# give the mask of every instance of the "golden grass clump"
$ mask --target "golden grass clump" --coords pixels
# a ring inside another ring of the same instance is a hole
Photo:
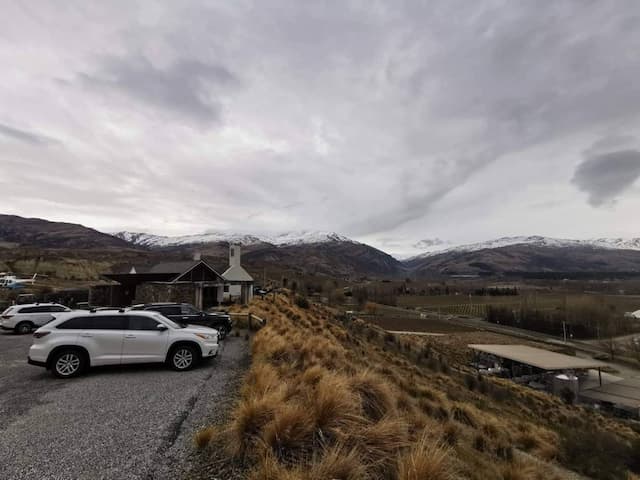
[[[329,374],[320,378],[314,389],[310,391],[310,398],[308,398],[314,417],[315,425],[321,434],[335,434],[340,431],[346,431],[354,426],[353,424],[360,422],[361,414],[360,406],[355,394],[349,388],[349,383],[345,377],[335,374]]]
[[[214,426],[210,426],[200,430],[195,433],[194,438],[194,442],[198,448],[202,448],[206,447],[215,436],[219,433],[218,428]]]
[[[279,406],[280,399],[272,395],[267,395],[260,397],[253,396],[244,399],[239,403],[234,412],[234,418],[229,428],[229,432],[232,441],[228,444],[233,455],[237,457],[244,457],[259,438],[261,432],[263,428],[273,417]]]
[[[351,388],[360,398],[363,413],[369,419],[376,422],[385,416],[394,414],[396,411],[394,395],[388,383],[378,376],[369,370],[351,378],[350,384]]]
[[[363,480],[367,478],[367,468],[362,464],[360,452],[354,448],[350,449],[341,445],[337,445],[323,452],[319,461],[312,463],[309,469],[307,479],[310,480],[325,480],[329,479],[350,480]]]
[[[453,480],[457,478],[457,470],[452,461],[452,453],[448,447],[434,442],[424,435],[408,452],[400,456],[398,460],[398,480]]]
[[[301,457],[311,451],[313,444],[313,439],[315,426],[313,417],[304,406],[296,403],[286,403],[277,409],[273,419],[264,426],[261,434],[262,446],[268,448],[273,455],[280,461],[286,464],[293,465],[297,463]]]

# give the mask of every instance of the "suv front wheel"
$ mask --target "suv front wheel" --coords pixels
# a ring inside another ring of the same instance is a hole
[[[193,368],[198,359],[198,354],[195,347],[188,345],[180,345],[172,349],[168,360],[171,368],[177,371],[185,371]]]
[[[86,363],[84,356],[77,350],[70,349],[68,350],[63,350],[55,354],[51,362],[51,370],[54,375],[59,378],[70,378],[79,375],[84,370]]]

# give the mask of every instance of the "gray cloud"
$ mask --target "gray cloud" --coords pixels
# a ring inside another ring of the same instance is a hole
[[[58,141],[50,137],[36,133],[11,127],[0,123],[0,135],[28,144],[36,146],[43,146],[58,143]]]
[[[100,71],[92,74],[86,73],[80,75],[83,83],[90,86],[105,87],[120,91],[137,101],[145,102],[151,105],[176,112],[187,118],[191,118],[201,122],[208,123],[219,121],[221,114],[220,94],[229,88],[237,86],[239,82],[238,78],[224,67],[191,59],[180,59],[164,68],[156,67],[149,59],[139,55],[125,58],[110,57],[103,60]]]
[[[6,71],[0,90],[0,105],[11,114],[11,125],[33,125],[64,138],[66,149],[33,149],[27,138],[0,131],[0,135],[17,140],[2,143],[0,183],[8,196],[28,196],[15,207],[30,216],[47,216],[54,210],[58,217],[116,231],[128,227],[171,235],[218,228],[246,231],[318,229],[336,231],[379,244],[387,237],[398,252],[420,248],[419,239],[436,237],[465,242],[521,233],[563,236],[610,235],[625,236],[638,199],[638,189],[626,188],[618,176],[602,188],[588,166],[589,159],[618,152],[640,150],[635,139],[619,134],[640,129],[640,37],[638,0],[598,1],[560,0],[542,9],[537,1],[408,0],[398,3],[347,1],[331,4],[290,0],[231,2],[157,2],[133,0],[124,8],[117,2],[72,3],[63,9],[46,1],[31,9],[8,6],[0,17],[0,54]],[[575,152],[583,149],[585,139],[602,138],[585,152],[585,166],[575,170]],[[588,207],[583,191],[596,203],[617,200],[607,211]],[[119,197],[93,217],[86,213],[112,195]],[[72,185],[90,177],[91,191]]]
[[[449,243],[439,238],[434,238],[432,239],[424,239],[417,242],[412,246],[415,248],[428,250],[430,247],[446,245]]]
[[[601,206],[606,203],[612,201],[626,189],[630,187],[640,175],[640,151],[634,150],[621,150],[587,157],[582,163],[577,166],[572,182],[582,191],[588,194],[589,203],[595,207]]]

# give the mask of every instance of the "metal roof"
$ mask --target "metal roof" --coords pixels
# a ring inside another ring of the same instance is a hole
[[[634,408],[640,408],[640,378],[631,378],[589,389],[581,390],[580,395],[587,398],[626,406]]]
[[[573,356],[558,353],[543,349],[531,347],[526,345],[495,345],[471,344],[467,346],[474,350],[490,354],[499,357],[515,361],[523,364],[530,365],[545,370],[589,369],[607,366],[604,363],[594,360],[580,358]]]
[[[231,265],[222,275],[227,281],[248,282],[253,282],[253,279],[243,267],[239,265]]]

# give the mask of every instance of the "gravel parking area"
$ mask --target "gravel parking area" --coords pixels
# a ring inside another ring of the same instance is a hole
[[[248,365],[248,343],[244,338],[231,336],[225,341],[218,358],[206,362],[189,372],[174,372],[162,366],[137,366],[98,368],[79,378],[67,380],[54,379],[44,368],[27,365],[26,358],[32,337],[1,332],[0,340],[0,477],[15,480],[23,479],[58,480],[85,479],[179,479],[192,468],[194,431],[221,414],[216,407],[227,408],[229,404],[229,387]]]

